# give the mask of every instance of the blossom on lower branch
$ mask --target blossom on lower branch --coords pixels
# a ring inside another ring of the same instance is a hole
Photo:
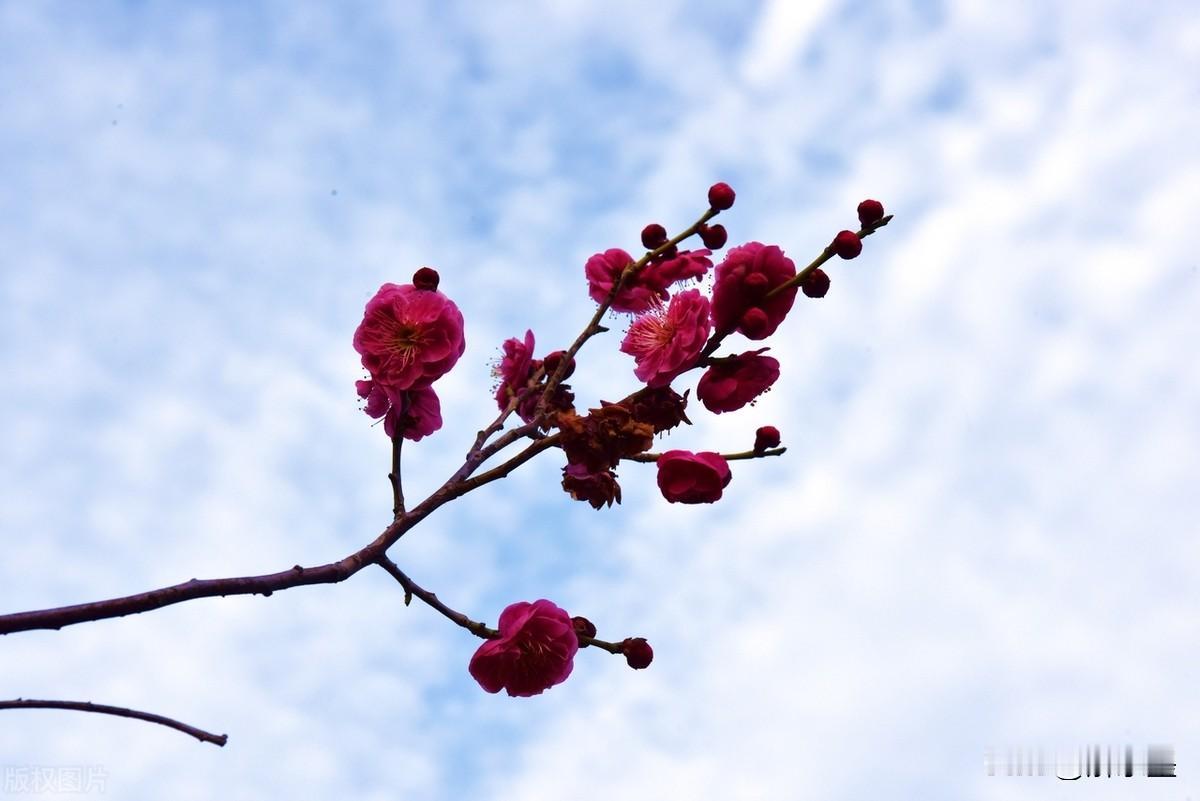
[[[731,481],[731,471],[725,458],[714,452],[695,453],[684,450],[672,450],[662,453],[657,460],[658,473],[657,480],[661,492],[668,501],[691,504],[715,502],[721,498],[724,487]]]
[[[485,641],[470,660],[469,671],[483,689],[490,693],[496,693],[503,689],[512,697],[526,697],[540,694],[547,689],[566,680],[573,668],[573,659],[579,648],[579,640],[571,616],[549,600],[541,599],[534,602],[518,602],[507,607],[500,616],[498,625],[500,637]]]

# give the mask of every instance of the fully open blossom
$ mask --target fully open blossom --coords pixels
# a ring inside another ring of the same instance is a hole
[[[493,369],[493,373],[500,381],[495,393],[495,397],[499,409],[504,410],[514,395],[524,390],[530,377],[542,363],[533,358],[535,340],[532,330],[527,330],[523,339],[509,338],[502,344],[503,356]]]
[[[389,438],[394,437],[397,431],[402,431],[403,438],[416,441],[440,429],[443,423],[440,413],[440,401],[432,387],[390,392],[380,384],[369,380],[356,381],[358,395],[366,401],[364,411],[373,418],[384,417],[384,430]]]
[[[542,599],[532,603],[520,602],[508,606],[501,614],[498,625],[500,637],[483,642],[470,661],[469,671],[484,690],[494,694],[504,688],[510,696],[526,697],[536,695],[566,679],[572,671],[573,659],[579,648],[578,638],[570,615],[549,600]]]
[[[366,306],[364,317],[354,334],[353,343],[372,379],[388,391],[398,391],[428,386],[451,369],[465,350],[462,315],[456,305],[439,291],[417,288],[411,284],[399,285],[389,283],[383,285]]]
[[[770,336],[786,316],[794,301],[796,290],[794,286],[768,299],[765,295],[796,275],[795,264],[776,246],[767,246],[757,242],[751,242],[729,250],[723,262],[716,267],[713,294],[713,320],[719,331],[737,331],[751,339],[760,340]]]
[[[679,281],[702,278],[712,266],[711,250],[696,250],[692,251],[681,251],[671,257],[652,262],[643,269],[642,281],[651,285],[667,287]]]
[[[621,489],[618,483],[616,474],[610,469],[590,473],[583,464],[569,464],[563,468],[562,488],[575,500],[586,501],[595,509],[621,502]]]
[[[709,300],[695,288],[677,294],[665,309],[661,306],[635,320],[621,344],[620,350],[634,356],[636,362],[635,375],[652,387],[668,385],[679,373],[691,366],[705,345],[711,329]]]
[[[707,409],[717,414],[734,411],[753,401],[772,386],[779,376],[779,362],[771,357],[761,355],[767,348],[752,351],[714,361],[701,378],[697,386],[697,396]]]
[[[585,274],[588,280],[590,297],[598,303],[603,303],[626,267],[635,261],[625,250],[614,248],[588,258],[585,267]],[[619,312],[643,312],[669,297],[666,286],[644,269],[623,284],[613,300],[610,308]]]
[[[731,481],[731,472],[727,462],[720,454],[713,452],[694,453],[684,450],[673,450],[662,453],[657,460],[658,473],[656,482],[667,501],[690,504],[715,502],[721,498],[723,489]]]

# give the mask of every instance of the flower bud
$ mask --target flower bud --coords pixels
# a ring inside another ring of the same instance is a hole
[[[862,244],[861,240],[855,232],[844,230],[837,234],[832,243],[831,246],[838,256],[844,259],[852,259],[858,256],[862,250]]]
[[[436,291],[439,285],[440,277],[437,271],[428,267],[422,267],[414,273],[412,281],[414,286],[418,289]]]
[[[740,330],[748,337],[752,339],[758,339],[763,337],[769,325],[768,317],[762,309],[757,307],[752,307],[745,312],[740,320]]]
[[[781,441],[781,435],[777,428],[770,426],[764,426],[757,429],[756,434],[755,441],[753,449],[755,453],[761,453],[770,448],[778,447]]]
[[[653,651],[645,638],[626,638],[621,644],[621,648],[629,666],[635,669],[644,669],[651,664],[653,657]]]
[[[706,224],[700,227],[698,232],[705,247],[712,250],[716,250],[722,248],[726,244],[728,237],[727,232],[724,226],[719,224],[710,226]]]
[[[565,351],[557,350],[547,355],[543,361],[546,377],[552,376],[557,369],[561,361],[566,356]],[[564,380],[573,374],[575,367],[575,359],[572,357],[567,364],[564,372],[562,378]]]
[[[650,250],[653,250],[665,244],[668,240],[666,229],[660,224],[656,223],[652,223],[645,226],[641,233],[641,241],[644,247]]]
[[[865,227],[873,225],[881,220],[884,215],[884,207],[879,201],[872,199],[868,199],[863,201],[858,205],[857,210],[858,216],[861,224]]]
[[[581,616],[576,616],[571,619],[574,630],[576,634],[580,639],[580,647],[588,647],[589,643],[582,642],[583,638],[595,638],[597,631],[595,625],[586,618]]]
[[[822,269],[816,268],[806,275],[802,280],[801,285],[801,289],[805,295],[811,298],[820,298],[824,297],[830,286],[830,278]]]
[[[727,183],[721,182],[711,186],[708,192],[708,200],[711,208],[719,211],[726,210],[732,207],[735,199],[735,192]]]

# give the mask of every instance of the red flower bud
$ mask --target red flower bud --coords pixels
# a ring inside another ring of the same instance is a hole
[[[884,207],[879,201],[872,199],[868,199],[861,202],[857,207],[857,211],[860,222],[864,227],[870,226],[876,223],[882,219],[884,215]]]
[[[554,372],[558,369],[559,364],[565,355],[565,351],[559,350],[547,355],[543,361],[546,377],[553,376]],[[573,374],[575,367],[575,359],[571,358],[567,365],[562,377],[564,380]]]
[[[660,224],[656,223],[652,223],[645,226],[641,233],[641,240],[644,247],[650,250],[653,250],[665,244],[668,240],[666,229]]]
[[[713,250],[721,249],[726,244],[728,237],[727,232],[724,226],[719,224],[710,226],[706,224],[699,227],[699,234],[706,248]]]
[[[732,207],[735,199],[735,194],[733,189],[726,183],[720,182],[711,186],[708,192],[708,199],[710,207],[719,211],[726,210]]]
[[[439,285],[440,277],[437,271],[428,267],[422,267],[414,273],[412,281],[413,285],[418,289],[436,291]]]
[[[764,426],[757,429],[756,434],[755,441],[753,449],[755,453],[761,453],[770,448],[774,448],[779,446],[781,441],[781,435],[777,428],[770,426]]]
[[[594,638],[597,633],[596,627],[587,618],[580,616],[576,616],[571,619],[576,634],[580,639],[580,647],[588,647],[589,643],[583,643],[582,638]]]
[[[821,298],[825,296],[830,286],[830,278],[824,271],[819,268],[815,268],[812,272],[808,273],[802,280],[801,285],[801,289],[805,295],[811,298]]]
[[[745,312],[741,318],[739,328],[748,338],[755,339],[761,339],[765,337],[770,324],[766,313],[760,308],[756,307],[752,307]]]
[[[644,669],[651,664],[653,657],[653,651],[645,638],[626,638],[621,644],[622,651],[630,667],[636,669]]]
[[[837,255],[844,259],[852,259],[858,256],[862,250],[862,244],[861,240],[855,232],[844,230],[837,234],[831,245]]]

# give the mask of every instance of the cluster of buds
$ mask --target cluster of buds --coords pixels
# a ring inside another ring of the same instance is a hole
[[[728,243],[727,228],[709,221],[735,204],[732,187],[718,182],[708,191],[708,208],[697,222],[672,238],[661,223],[646,224],[639,237],[645,252],[638,260],[622,248],[610,248],[587,259],[583,269],[590,297],[599,304],[595,316],[572,346],[537,358],[533,331],[504,341],[494,369],[494,397],[501,414],[494,432],[513,413],[525,423],[522,434],[560,449],[565,458],[560,485],[570,496],[598,510],[622,501],[617,469],[622,461],[655,462],[660,493],[671,503],[700,504],[718,501],[733,478],[729,461],[781,454],[781,433],[771,425],[758,427],[752,449],[732,454],[678,449],[649,453],[656,438],[687,422],[688,389],[681,394],[671,385],[693,370],[701,370],[694,393],[708,412],[721,415],[751,406],[779,380],[780,364],[764,347],[723,355],[717,353],[727,338],[736,334],[757,342],[774,335],[791,310],[798,291],[811,298],[825,297],[831,280],[821,266],[835,255],[850,260],[862,253],[862,239],[890,221],[878,200],[864,200],[857,209],[861,230],[842,230],[813,262],[800,271],[779,246],[752,241],[730,248],[714,267],[713,255]],[[440,409],[432,384],[453,366],[465,348],[462,317],[454,303],[439,292],[437,272],[423,267],[408,285],[385,284],[369,303],[353,342],[370,377],[357,385],[368,415],[384,419],[385,430],[398,446],[401,439],[419,439],[441,427]],[[471,660],[470,672],[485,690],[522,696],[537,694],[567,678],[578,648],[594,644],[624,655],[633,669],[649,666],[653,652],[643,637],[608,643],[597,639],[595,626],[546,600],[512,604],[501,614],[496,632],[474,623],[488,638]],[[589,338],[608,330],[599,323],[609,313],[632,315],[619,350],[633,358],[632,373],[644,387],[618,401],[605,401],[581,413],[566,379],[575,371],[575,354]],[[680,247],[694,235],[703,247],[689,250]]]

